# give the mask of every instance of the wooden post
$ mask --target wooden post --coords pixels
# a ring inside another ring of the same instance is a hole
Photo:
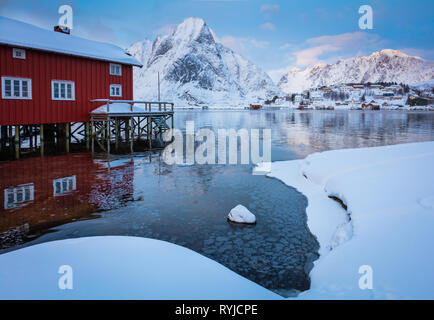
[[[6,144],[8,136],[7,130],[7,126],[1,126],[1,148],[3,153],[6,147]]]
[[[9,129],[9,146],[10,150],[12,150],[13,140],[12,124],[11,126],[10,124]]]
[[[33,125],[29,125],[28,127],[29,131],[29,135],[30,149],[32,152],[33,148]]]
[[[130,137],[130,127],[129,129],[130,124],[130,120],[128,119],[129,120],[125,120],[125,134],[126,142],[129,143]]]
[[[65,138],[66,148],[66,152],[69,153],[70,151],[70,123],[68,123],[70,122],[66,123],[65,128]]]
[[[40,155],[43,156],[44,156],[44,126],[42,123],[40,126]]]
[[[133,146],[134,134],[134,130],[133,117],[131,117],[130,120],[131,125],[131,129],[130,132],[131,130],[130,146],[130,153],[133,153]]]
[[[110,118],[109,116],[106,123],[107,137],[107,151],[109,157],[110,154]]]
[[[137,120],[138,136],[138,141],[140,141],[141,137],[141,133],[140,129],[141,131],[140,124],[140,117],[138,117]]]
[[[119,135],[119,121],[116,117],[115,122],[115,147],[116,151],[118,151]]]
[[[94,152],[94,122],[92,117],[91,122],[91,151],[93,155]]]
[[[19,159],[20,155],[20,126],[18,125],[19,126],[15,126],[15,158],[18,159]]]
[[[148,120],[148,137],[149,149],[152,149],[152,117],[149,117]]]
[[[89,140],[89,122],[85,122],[85,136],[86,144],[86,148],[88,151],[90,147]]]

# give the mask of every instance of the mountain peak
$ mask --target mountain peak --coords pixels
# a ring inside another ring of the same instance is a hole
[[[396,56],[405,57],[409,57],[408,55],[398,50],[390,49],[383,49],[383,50],[376,52],[372,53],[371,56],[379,55]]]
[[[178,25],[173,34],[174,38],[179,38],[186,39],[191,41],[197,39],[202,33],[211,34],[210,30],[203,19],[196,17],[191,17],[185,19],[182,23]]]

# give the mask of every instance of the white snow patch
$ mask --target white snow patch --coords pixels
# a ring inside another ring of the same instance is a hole
[[[300,294],[298,298],[305,299],[327,298],[332,299],[388,299],[393,298],[416,299],[432,299],[434,295],[434,256],[429,253],[434,242],[434,213],[432,187],[434,172],[432,165],[434,161],[434,142],[425,142],[372,148],[335,150],[311,155],[304,160],[274,162],[270,176],[278,178],[288,185],[293,186],[308,197],[309,203],[307,208],[308,226],[320,243],[320,255],[311,273],[311,289]],[[361,265],[370,265],[373,270],[373,290],[361,290],[357,284],[361,276],[358,272]],[[331,194],[345,200],[347,212],[335,201],[328,198]],[[348,212],[351,216],[351,228],[348,224]]]
[[[240,223],[252,224],[256,223],[256,218],[254,214],[250,212],[247,208],[242,205],[239,204],[231,210],[228,216],[228,219],[233,222]]]
[[[173,299],[282,299],[278,295],[237,274],[216,262],[186,248],[163,241],[137,237],[105,236],[63,240],[44,243],[0,255],[0,299]],[[59,290],[58,283],[61,276],[58,272],[61,265],[70,265],[73,272],[73,290]]]

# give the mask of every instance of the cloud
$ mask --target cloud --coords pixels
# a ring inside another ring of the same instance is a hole
[[[315,64],[319,62],[320,62],[319,57],[325,53],[339,50],[339,47],[327,44],[323,44],[325,45],[322,45],[310,48],[295,52],[296,60],[296,64],[299,66],[306,66]]]
[[[380,39],[378,35],[370,33],[357,31],[357,32],[339,34],[337,35],[326,35],[307,39],[303,45],[299,49],[292,52],[293,57],[295,57],[295,64],[301,67],[310,66],[324,61],[331,62],[335,62],[337,58],[350,57],[363,54],[369,54],[373,51],[383,48],[386,42]],[[331,54],[338,52],[339,55]]]
[[[276,4],[265,4],[261,6],[260,11],[268,18],[279,13],[280,11],[280,6]]]
[[[254,48],[266,48],[269,46],[269,42],[265,41],[259,41],[253,38],[243,37],[242,37],[225,36],[221,38],[217,38],[216,41],[219,42],[235,51],[236,52],[244,52],[253,47]]]
[[[403,48],[398,50],[408,55],[413,56],[421,57],[421,58],[429,60],[434,60],[434,50],[423,49],[417,48]]]
[[[278,48],[282,49],[287,49],[293,46],[291,45],[293,44],[287,43],[284,44]]]
[[[266,23],[265,23],[261,25],[260,26],[261,29],[269,31],[275,31],[276,28],[272,23],[268,22]]]

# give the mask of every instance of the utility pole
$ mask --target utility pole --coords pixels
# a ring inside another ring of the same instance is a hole
[[[158,100],[160,103],[160,74],[158,71]]]

